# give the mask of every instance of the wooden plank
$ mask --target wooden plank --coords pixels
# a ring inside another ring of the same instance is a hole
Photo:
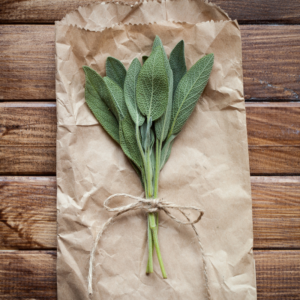
[[[54,26],[8,26],[2,25],[0,29],[0,99],[55,99],[55,54],[54,43],[55,37]]]
[[[0,174],[15,174],[54,175],[56,171],[56,103],[40,103],[36,102],[32,103],[20,103],[0,103],[0,113],[1,117],[0,126]]]
[[[8,103],[0,103],[0,146],[4,146],[7,147],[12,146],[14,147],[20,145],[24,146],[55,147],[56,131],[56,102],[10,102]]]
[[[83,6],[95,2],[94,0],[25,0],[21,1],[13,0],[6,0],[0,9],[0,23],[52,23],[56,20],[63,18],[65,14],[77,9],[78,6]],[[300,23],[300,8],[299,1],[295,0],[290,0],[283,3],[279,0],[263,0],[258,2],[254,0],[245,1],[237,0],[217,0],[213,2],[218,5],[226,11],[232,19],[236,19],[240,22],[271,22]],[[131,1],[125,0],[123,2],[129,2]]]
[[[56,233],[57,229],[56,222],[56,177],[0,177],[0,245],[0,249],[56,249]]]
[[[41,252],[35,251],[2,251],[0,254],[0,297],[7,299],[42,299],[53,300],[57,298],[56,274],[56,251]],[[284,251],[254,251],[254,256],[256,260],[256,269],[258,300],[294,300],[299,299],[300,291],[300,250],[286,250]]]
[[[257,282],[258,300],[294,300],[299,299],[300,291],[300,251],[290,251],[254,251],[254,255],[256,262],[256,274]]]
[[[247,103],[247,121],[250,167],[252,174],[300,174],[300,121],[299,117],[300,111],[300,103]]]
[[[21,102],[4,102],[0,104],[0,174],[11,175],[55,175],[56,169],[56,120],[55,103],[42,102],[44,103],[34,102],[29,103]],[[275,174],[300,174],[300,121],[299,117],[300,113],[300,103],[278,103],[246,103],[248,136],[250,163],[250,167],[252,175]]]
[[[0,252],[0,299],[40,299],[57,300],[56,291],[57,286],[56,281],[56,251],[28,251],[24,252],[16,251],[7,251],[3,252]]]
[[[0,250],[7,249],[56,249],[56,182],[55,177],[0,177]],[[252,177],[253,216],[254,234],[254,247],[259,248],[300,248],[300,177]]]
[[[285,177],[260,177],[251,177],[252,196],[253,206],[253,217],[254,247],[256,248],[300,248],[300,177],[295,177],[291,176]]]
[[[259,22],[282,23],[290,23],[299,24],[300,20],[300,5],[299,1],[295,0],[290,0],[284,3],[279,0],[265,0],[261,1],[251,0],[246,1],[236,0],[216,0],[214,1],[209,1],[218,5],[227,12],[232,19],[237,19],[241,23]]]
[[[241,25],[243,48],[243,60],[245,95],[245,99],[278,99],[299,100],[300,90],[300,66],[298,62],[300,58],[300,26],[289,26]],[[34,100],[43,99],[55,99],[54,26],[52,25],[1,25],[0,30],[0,99],[7,100],[30,99]]]
[[[262,99],[266,98],[281,99],[299,100],[300,96],[300,65],[297,63],[300,59],[300,26],[241,26],[242,40],[244,79],[244,93],[246,99]]]

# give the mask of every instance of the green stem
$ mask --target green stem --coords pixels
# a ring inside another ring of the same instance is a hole
[[[153,176],[152,171],[151,161],[150,154],[150,149],[147,149],[146,152],[146,163],[147,167],[146,170],[148,186],[148,198],[152,198],[153,194],[153,190],[152,177]]]
[[[153,213],[149,213],[150,223],[150,225],[152,233],[153,240],[159,263],[161,270],[163,278],[166,279],[167,277],[167,275],[164,266],[160,250],[158,239],[158,228],[156,224],[156,219],[154,214]]]
[[[158,196],[158,186],[159,180],[160,164],[161,148],[159,146],[158,141],[160,140],[156,139],[156,161],[155,170],[154,187],[154,198],[157,198]]]
[[[148,214],[148,260],[146,272],[147,274],[152,273],[153,273],[153,241],[152,232],[150,227],[150,223],[149,216]]]
[[[156,162],[154,178],[154,191],[153,188],[153,182],[152,180],[153,176],[150,153],[150,148],[146,149],[146,153],[144,154],[140,141],[139,136],[138,127],[136,127],[136,131],[137,139],[140,151],[142,155],[145,168],[145,179],[146,183],[145,186],[146,198],[157,198],[158,194],[158,185],[160,166],[160,157],[161,153],[162,141],[158,147],[159,139],[156,140]],[[163,278],[167,278],[166,272],[164,266],[160,250],[158,239],[158,213],[149,213],[148,216],[148,261],[147,266],[146,273],[150,273],[153,272],[153,243],[156,250],[157,255]]]
[[[153,195],[149,192],[152,190],[152,182],[149,178],[148,166],[146,157],[142,147],[139,135],[139,128],[137,124],[136,126],[136,134],[137,142],[144,166],[144,183],[146,198],[151,198],[152,196]],[[153,241],[152,232],[150,227],[149,214],[148,216],[148,220],[147,224],[148,232],[148,261],[146,271],[146,273],[152,273],[153,271]]]

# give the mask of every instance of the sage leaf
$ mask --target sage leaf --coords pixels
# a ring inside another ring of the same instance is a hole
[[[137,99],[138,107],[142,114],[148,118],[152,117],[152,122],[162,116],[166,109],[168,102],[168,79],[164,64],[164,60],[163,53],[161,47],[157,47],[151,54],[142,67],[137,81],[136,95]]]
[[[116,108],[118,116],[118,119],[121,120],[128,114],[128,110],[125,101],[123,91],[118,84],[108,77],[104,77],[103,79],[109,91],[110,95],[109,94],[110,100],[114,103],[114,107]]]
[[[195,106],[207,83],[213,66],[214,58],[214,54],[208,54],[196,62],[191,68],[183,77],[179,83],[175,93],[172,111],[171,122],[171,128],[168,137],[178,134],[193,111]]]
[[[182,40],[175,46],[170,55],[169,61],[171,69],[172,68],[174,81],[173,82],[173,94],[175,94],[176,89],[178,85],[178,84],[184,75],[186,74],[187,70],[184,53],[184,41]]]
[[[146,122],[140,127],[141,139],[143,148],[145,151],[150,149],[152,148],[155,141],[155,136],[153,130],[151,129],[152,123],[152,121],[150,117],[150,122]]]
[[[131,165],[137,174],[140,180],[143,187],[144,188],[145,188],[144,181],[144,177],[140,169],[139,170],[139,166],[138,168],[133,161],[129,159]]]
[[[119,114],[114,102],[111,96],[111,94],[103,78],[95,71],[89,67],[85,66],[83,67],[86,74],[88,73],[90,77],[91,78],[95,78],[97,81],[97,86],[95,86],[97,89],[97,91],[102,99],[104,100],[106,104],[112,112],[117,119],[119,118]]]
[[[143,163],[137,140],[136,132],[136,126],[134,122],[132,120],[129,114],[128,113],[122,121],[121,119],[119,132],[120,138],[120,144],[124,153],[125,153],[130,160],[132,160],[139,169],[142,170]]]
[[[171,117],[172,104],[173,96],[173,72],[172,70],[167,56],[160,38],[157,35],[156,37],[153,44],[153,50],[157,47],[161,47],[163,52],[164,59],[164,63],[168,78],[168,84],[169,88],[168,95],[168,102],[166,110],[162,116],[162,117],[158,119],[155,123],[155,131],[156,135],[159,140],[163,141],[166,139],[169,129]]]
[[[162,169],[169,158],[170,156],[173,143],[176,136],[177,135],[171,135],[167,140],[164,145],[162,149],[160,163],[160,170]]]
[[[159,46],[163,48],[163,45],[161,39],[160,40],[159,36],[156,35],[156,36],[153,43],[152,50],[153,51]]]
[[[114,81],[123,89],[126,75],[126,70],[122,62],[117,59],[112,57],[108,57],[106,61],[106,76],[110,78]]]
[[[132,62],[129,68],[125,79],[124,88],[124,92],[125,102],[126,104],[131,117],[135,124],[139,125],[140,126],[144,123],[145,119],[143,115],[140,112],[137,105],[136,94],[136,88],[137,80],[139,73],[141,69],[141,65],[138,59],[136,57]]]
[[[156,164],[155,161],[156,163],[155,155],[155,151],[151,150],[150,158],[152,170],[152,174],[156,173],[155,172],[155,168]],[[153,187],[154,185],[154,176],[153,178]]]
[[[101,96],[99,92],[100,91],[103,80],[99,74],[91,68],[85,66],[83,67],[85,74],[86,78],[85,91],[85,99],[88,106],[94,115],[97,120],[102,126],[109,135],[118,143],[120,143],[119,134],[119,129],[118,131],[119,126],[118,121],[104,100]]]

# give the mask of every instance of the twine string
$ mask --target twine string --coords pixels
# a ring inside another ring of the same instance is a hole
[[[202,245],[199,234],[194,224],[198,223],[201,219],[204,213],[199,207],[191,206],[184,206],[165,201],[162,199],[147,199],[123,193],[120,193],[109,196],[104,202],[104,206],[107,211],[111,212],[115,212],[115,215],[109,218],[103,225],[101,229],[98,233],[95,240],[90,256],[89,264],[88,283],[88,291],[91,296],[93,293],[92,283],[93,271],[93,263],[96,249],[99,242],[104,232],[117,217],[127,212],[137,210],[143,210],[148,213],[152,213],[161,210],[165,212],[167,216],[168,216],[176,222],[180,224],[187,225],[191,225],[194,231],[199,244],[203,262],[203,272],[205,281],[205,285],[207,294],[209,300],[211,300],[211,295],[209,287],[208,277],[207,270],[207,263]],[[113,208],[109,205],[112,199],[117,197],[130,198],[136,201],[127,205],[115,207]],[[168,209],[174,209],[182,213],[187,220],[188,221],[183,221],[174,216]],[[183,210],[196,211],[199,215],[194,219],[191,220]]]

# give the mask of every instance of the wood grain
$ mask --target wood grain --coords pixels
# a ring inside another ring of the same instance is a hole
[[[5,0],[0,9],[0,23],[52,23],[56,20],[63,18],[65,14],[77,9],[78,6],[83,6],[95,2],[94,0],[24,0],[20,1],[16,0]],[[236,19],[240,22],[269,22],[300,23],[300,5],[298,0],[290,0],[283,3],[281,0],[261,0],[263,1],[251,0],[247,1],[243,0],[215,0],[214,3],[218,5],[226,11],[232,19]],[[124,2],[129,2],[128,0],[124,0]]]
[[[291,176],[285,177],[260,177],[251,177],[252,196],[253,206],[253,217],[254,247],[256,248],[300,248],[300,177],[295,177]]]
[[[53,300],[57,298],[56,273],[56,251],[50,251],[41,252],[35,251],[2,251],[0,254],[0,295],[7,299],[42,299]],[[299,299],[300,291],[300,250],[287,250],[285,251],[254,251],[254,256],[256,260],[256,269],[258,300],[294,300]]]
[[[300,63],[300,26],[291,26],[243,25],[241,27],[243,50],[243,60],[245,95],[245,99],[272,99],[299,100],[300,90]],[[55,99],[55,71],[54,48],[54,25],[1,25],[0,30],[0,99],[7,100],[30,99],[34,100]]]
[[[299,63],[300,57],[300,26],[241,26],[242,40],[243,59],[245,99],[262,99],[266,98],[281,99],[299,100],[300,96],[300,67]]]
[[[300,250],[295,251],[254,251],[254,255],[256,262],[256,271],[258,300],[298,300],[300,293]]]
[[[50,175],[55,174],[56,166],[56,107],[55,103],[41,103],[36,102],[32,103],[0,103],[0,114],[1,118],[0,123],[0,174],[24,174],[24,172],[28,175],[32,174],[35,175],[45,174]]]
[[[9,249],[56,249],[56,182],[55,177],[0,177],[0,250]],[[252,177],[253,218],[254,232],[254,246],[257,248],[300,248],[300,177]]]
[[[56,248],[56,195],[57,191],[56,186],[56,177],[0,177],[0,249],[50,249]]]
[[[28,103],[24,102],[4,102],[0,104],[0,174],[11,175],[55,175],[56,169],[56,108],[54,102],[32,102]],[[299,137],[300,133],[300,103],[275,103],[246,103],[248,138],[250,162],[250,167],[252,175],[293,174],[300,174],[300,141]]]
[[[20,252],[22,251],[11,252],[5,251],[0,253],[0,299],[34,299],[55,300],[57,299],[56,292],[56,251],[32,251]]]
[[[0,29],[0,99],[55,99],[55,54],[54,43],[55,37],[54,26],[8,26],[2,25]]]
[[[299,117],[300,111],[300,103],[247,103],[247,125],[251,174],[299,174],[300,168],[300,121]]]

